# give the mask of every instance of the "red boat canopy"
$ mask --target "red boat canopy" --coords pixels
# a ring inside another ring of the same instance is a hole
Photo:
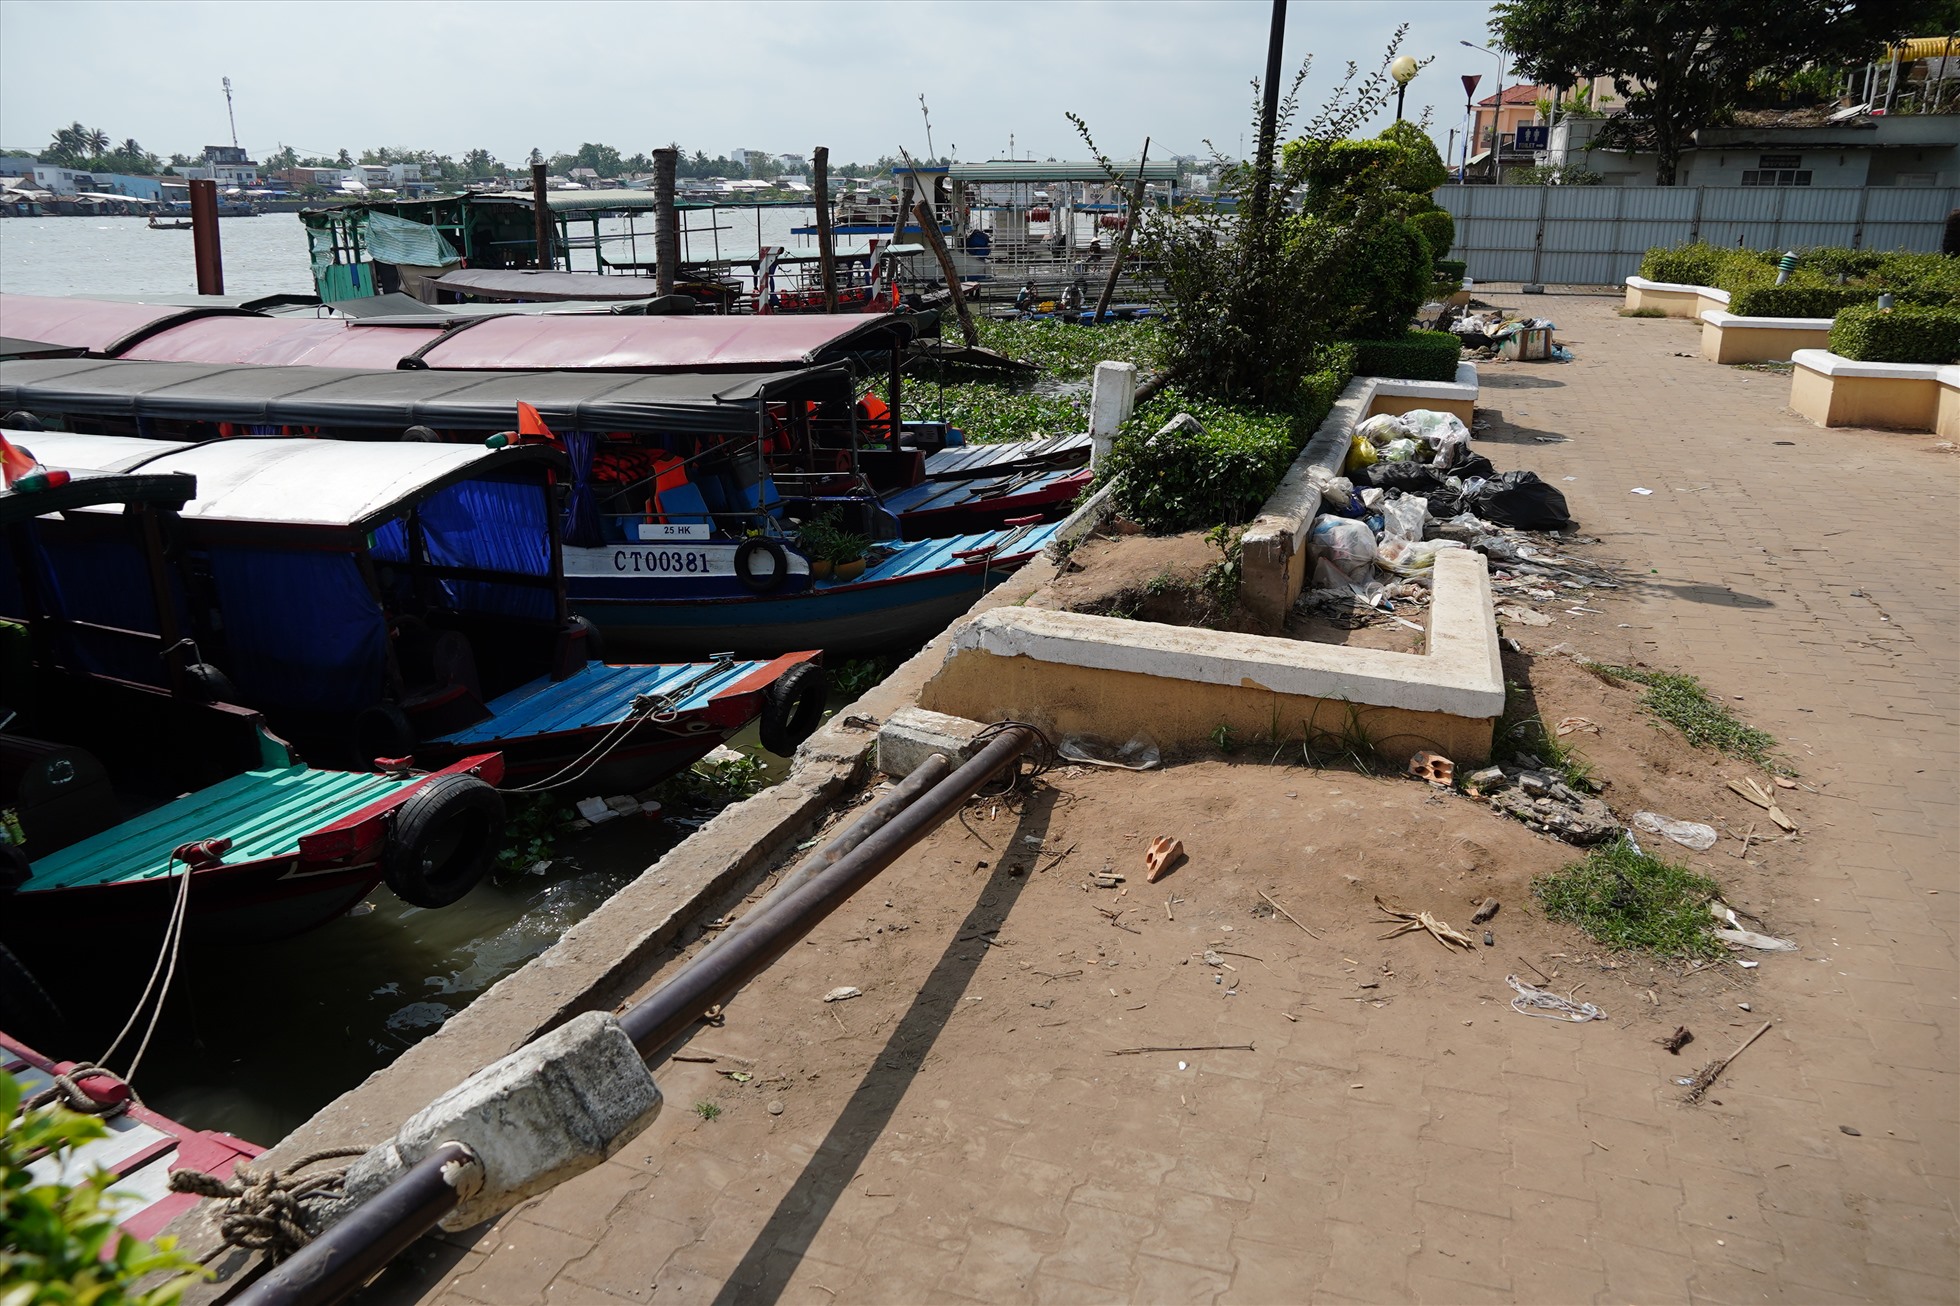
[[[172,325],[119,352],[118,357],[132,360],[273,366],[296,365],[391,370],[405,356],[443,336],[441,325],[373,326],[345,320],[304,317],[218,317]]]
[[[83,349],[106,356],[114,356],[122,346],[141,339],[170,322],[217,315],[251,316],[236,310],[207,307],[187,308],[180,305],[146,304],[0,293],[0,335]]]
[[[255,366],[296,365],[388,370],[403,365],[441,370],[690,372],[790,370],[835,361],[848,353],[891,348],[908,340],[915,329],[909,316],[887,314],[751,316],[525,315],[388,323],[341,318],[273,317],[232,310],[0,294],[0,334],[86,350],[97,356],[136,360]]]

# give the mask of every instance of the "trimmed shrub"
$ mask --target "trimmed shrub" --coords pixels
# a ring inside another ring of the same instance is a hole
[[[1960,305],[1960,257],[1936,253],[1895,252],[1881,255],[1877,267],[1867,276],[1868,283],[1896,291],[1900,298],[1920,303],[1944,305]]]
[[[1429,249],[1405,219],[1382,217],[1360,235],[1333,285],[1332,298],[1344,310],[1338,321],[1337,338],[1349,340],[1392,338],[1405,331],[1429,296],[1433,277]]]
[[[1356,375],[1432,381],[1454,381],[1460,356],[1459,339],[1453,333],[1420,330],[1407,332],[1401,338],[1354,342],[1356,357],[1354,371]]]
[[[1455,281],[1460,285],[1467,273],[1467,261],[1439,258],[1433,263],[1437,281]]]
[[[1881,292],[1878,287],[1791,284],[1780,287],[1772,285],[1754,287],[1733,293],[1729,310],[1736,315],[1751,317],[1830,318],[1849,305],[1874,302]]]
[[[1946,364],[1960,361],[1960,308],[1901,305],[1885,311],[1874,305],[1849,306],[1836,315],[1829,338],[1831,351],[1847,359],[1871,362]]]
[[[1443,258],[1455,244],[1455,226],[1453,217],[1445,210],[1438,208],[1413,213],[1408,219],[1409,223],[1425,241],[1434,260]]]
[[[1350,378],[1342,367],[1352,352],[1337,346],[1315,360],[1321,366],[1302,380],[1294,407],[1285,410],[1216,402],[1168,388],[1136,412],[1117,435],[1099,480],[1123,477],[1119,498],[1125,514],[1155,534],[1246,522],[1260,510]],[[1180,411],[1192,414],[1203,430],[1159,433]]]
[[[1711,286],[1733,291],[1755,284],[1774,283],[1775,262],[1754,251],[1731,249],[1704,244],[1649,249],[1642,260],[1640,275],[1651,280],[1670,283]]]

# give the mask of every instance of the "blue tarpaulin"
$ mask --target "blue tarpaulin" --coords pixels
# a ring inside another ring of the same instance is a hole
[[[383,616],[352,555],[334,552],[213,547],[208,554],[221,608],[226,615],[224,668],[251,704],[323,711],[358,711],[380,700],[384,688],[386,632]]]

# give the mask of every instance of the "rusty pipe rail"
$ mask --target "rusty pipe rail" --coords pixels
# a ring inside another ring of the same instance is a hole
[[[621,1015],[619,1022],[643,1057],[655,1063],[714,1005],[724,1003],[1020,757],[1042,737],[1030,725],[1001,726],[976,756],[948,776],[943,758],[922,768],[798,866],[742,920],[652,994]],[[367,1281],[457,1207],[460,1196],[442,1174],[448,1163],[473,1159],[470,1149],[452,1142],[419,1163],[233,1298],[237,1306],[330,1306]]]

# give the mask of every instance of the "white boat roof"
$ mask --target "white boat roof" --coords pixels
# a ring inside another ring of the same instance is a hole
[[[179,513],[186,520],[253,522],[350,528],[386,521],[399,506],[492,464],[532,461],[550,454],[544,445],[518,445],[496,450],[473,444],[242,437],[195,444],[164,440],[57,432],[6,432],[9,442],[28,448],[45,467],[79,471],[189,472],[197,477],[197,494]]]

